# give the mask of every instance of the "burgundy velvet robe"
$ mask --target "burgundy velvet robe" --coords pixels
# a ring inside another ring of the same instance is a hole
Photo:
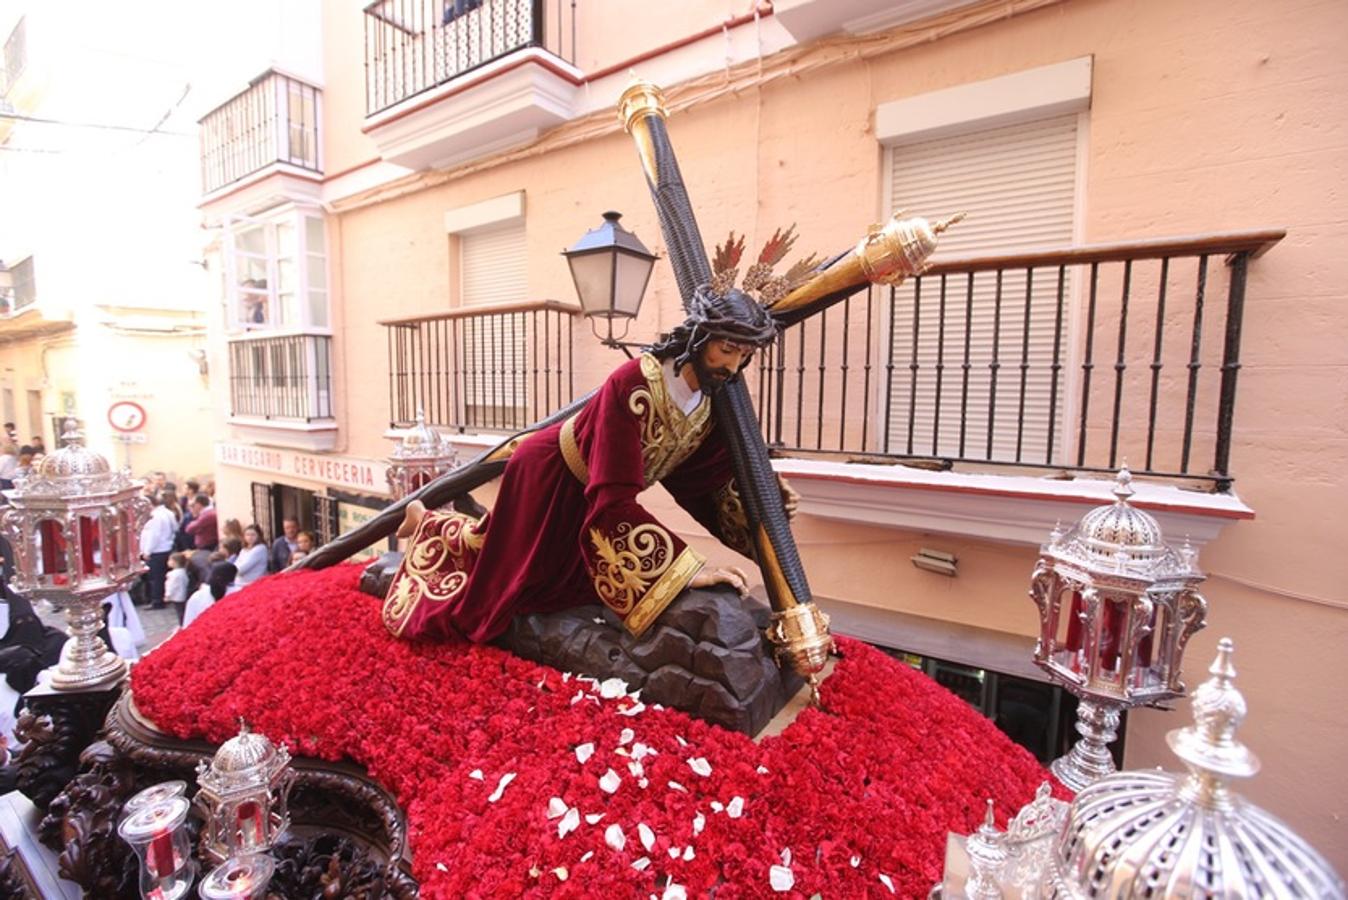
[[[708,397],[686,416],[668,395],[659,361],[645,354],[617,368],[586,407],[566,422],[542,430],[522,441],[507,464],[494,510],[480,521],[456,512],[429,511],[413,536],[385,600],[383,620],[393,634],[410,638],[446,638],[457,635],[482,643],[502,634],[515,614],[558,610],[602,600],[635,635],[643,632],[702,567],[705,560],[637,503],[639,492],[660,481],[678,503],[727,545],[748,555],[745,518],[732,478],[729,454],[714,426]]]

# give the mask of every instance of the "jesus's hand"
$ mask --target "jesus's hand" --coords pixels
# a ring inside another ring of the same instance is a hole
[[[748,578],[741,569],[734,567],[720,567],[714,568],[704,567],[689,581],[689,586],[695,588],[702,588],[709,587],[715,584],[726,584],[734,588],[741,597],[748,596]]]

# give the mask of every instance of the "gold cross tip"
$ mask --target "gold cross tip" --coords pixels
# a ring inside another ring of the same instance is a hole
[[[631,82],[621,95],[618,102],[618,113],[626,131],[630,133],[635,122],[644,116],[655,115],[663,119],[668,117],[663,91],[657,86],[636,76],[633,71]]]

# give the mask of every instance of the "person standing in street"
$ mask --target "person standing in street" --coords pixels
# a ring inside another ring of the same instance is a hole
[[[243,532],[243,547],[235,562],[237,569],[237,583],[241,586],[252,583],[267,574],[268,566],[269,550],[259,526],[251,523]]]
[[[192,537],[194,549],[212,551],[217,547],[219,541],[216,509],[210,504],[210,498],[204,493],[198,493],[194,498],[191,505],[193,519],[186,527],[186,533]]]
[[[297,538],[300,528],[298,520],[293,517],[287,517],[283,519],[282,528],[283,533],[277,537],[271,546],[269,561],[269,571],[278,572],[288,567],[293,554],[298,548]]]
[[[147,563],[148,571],[146,575],[147,593],[151,609],[162,609],[165,605],[165,583],[169,557],[172,552],[178,525],[176,510],[176,498],[165,494],[160,496],[140,534],[140,556]]]

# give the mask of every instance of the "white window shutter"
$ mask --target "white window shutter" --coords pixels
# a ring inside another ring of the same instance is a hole
[[[913,282],[897,288],[893,325],[893,376],[881,406],[888,400],[888,429],[880,449],[891,453],[1044,463],[1062,451],[1064,382],[1058,375],[1053,448],[1048,447],[1053,352],[1059,301],[1057,270],[1039,270],[1032,273],[1028,339],[1025,332],[1026,272],[1008,270],[1002,275],[1000,317],[996,316],[996,272],[978,272],[973,281],[972,314],[968,314],[968,276],[948,276],[942,318],[940,277],[922,278],[920,298]],[[934,221],[963,210],[969,217],[941,237],[941,257],[1013,252],[1072,244],[1076,177],[1077,115],[1064,116],[893,147],[892,154],[892,206]],[[1063,287],[1061,360],[1065,364],[1070,272]],[[966,330],[969,344],[967,397],[964,379]],[[1022,362],[1025,366],[1024,416],[1020,414]],[[991,453],[987,450],[990,414],[993,436]],[[998,362],[994,396],[991,363]]]
[[[460,234],[462,273],[462,302],[464,306],[472,306],[521,302],[527,299],[526,248],[524,224],[520,222],[502,227]]]
[[[485,428],[516,427],[527,403],[526,353],[527,349],[525,317],[519,314],[491,315],[486,307],[527,301],[526,247],[523,221],[510,225],[460,234],[463,307],[484,307],[481,315],[461,320],[462,353],[466,365],[463,377],[467,425]]]

